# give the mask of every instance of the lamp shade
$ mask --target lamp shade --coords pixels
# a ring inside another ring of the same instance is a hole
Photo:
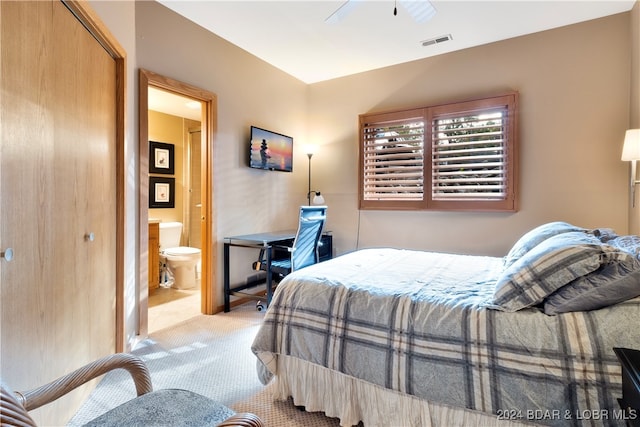
[[[325,199],[324,198],[321,194],[320,192],[316,192],[313,198],[312,203],[315,205],[322,205],[325,203]]]
[[[304,152],[309,156],[311,156],[317,152],[318,146],[314,144],[308,144],[304,145]]]
[[[626,131],[625,136],[622,154],[621,160],[625,161],[640,160],[640,129],[630,129]]]

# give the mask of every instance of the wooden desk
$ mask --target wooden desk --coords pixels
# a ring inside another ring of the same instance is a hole
[[[275,246],[291,246],[296,234],[296,230],[283,230],[285,231],[267,232],[259,233],[228,237],[224,238],[224,253],[223,257],[224,275],[224,312],[230,312],[230,296],[235,295],[255,298],[259,297],[241,291],[266,283],[266,297],[267,305],[271,302],[273,291],[272,275],[269,267],[264,278],[231,287],[229,266],[230,252],[230,247],[256,248],[254,249],[264,250],[267,265],[270,266],[273,253],[271,249]],[[321,238],[321,245],[318,251],[320,262],[332,258],[332,235],[328,232],[324,232]]]

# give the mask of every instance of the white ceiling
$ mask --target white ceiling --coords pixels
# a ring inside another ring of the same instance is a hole
[[[345,0],[287,0],[283,1],[259,0],[157,0],[162,4],[221,37],[304,82],[313,83],[441,54],[623,12],[631,10],[636,0],[465,0],[435,0],[431,2],[437,13],[425,23],[417,23],[403,6],[403,0],[397,2],[398,15],[393,15],[396,0],[351,0],[346,14],[334,24],[324,21],[343,4]],[[175,99],[165,92],[159,91],[149,96],[150,109],[199,120],[201,111],[184,108],[185,99]],[[426,47],[422,46],[422,41],[450,34],[453,40]]]
[[[345,0],[296,0],[282,1],[260,0],[195,0],[157,0],[162,4],[221,37],[304,82],[312,83],[388,66],[597,18],[630,10],[635,0],[505,0],[497,1],[475,0],[432,0],[437,13],[429,21],[420,24],[414,21],[399,0],[397,4],[398,16],[393,15],[395,0],[351,0],[350,10],[338,23],[326,23],[326,19],[343,4]],[[423,48],[421,41],[451,33],[452,41]]]
[[[148,92],[148,109],[180,117],[187,118],[198,121],[201,121],[201,103],[163,90],[152,87],[149,87]]]

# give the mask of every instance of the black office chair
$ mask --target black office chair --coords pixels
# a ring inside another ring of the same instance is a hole
[[[291,272],[313,264],[317,263],[319,259],[318,248],[321,243],[321,238],[326,216],[327,206],[301,206],[300,209],[298,229],[292,246],[272,245],[272,257],[270,265],[270,269],[272,276],[272,280],[278,283],[287,275]],[[269,267],[264,250],[262,250],[259,255],[259,259],[255,264],[256,270],[269,271]],[[262,302],[258,302],[257,309],[260,310],[264,307]]]

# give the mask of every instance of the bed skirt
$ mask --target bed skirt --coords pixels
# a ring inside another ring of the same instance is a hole
[[[532,426],[537,425],[529,422],[500,419],[495,415],[434,403],[378,386],[300,359],[279,355],[277,359],[277,372],[270,387],[274,399],[285,400],[291,396],[295,405],[304,407],[309,412],[324,412],[326,416],[339,419],[342,427],[351,427],[362,421],[365,427],[414,426],[418,427],[465,426],[501,427]]]

